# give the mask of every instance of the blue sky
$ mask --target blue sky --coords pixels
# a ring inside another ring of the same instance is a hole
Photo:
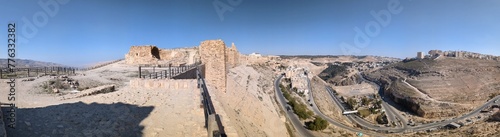
[[[469,0],[393,0],[362,1],[342,0],[320,0],[316,1],[294,0],[287,1],[279,0],[241,0],[241,3],[230,3],[226,0],[187,0],[181,1],[135,0],[0,0],[0,38],[7,39],[7,23],[16,22],[18,35],[17,58],[29,59],[59,63],[67,65],[80,66],[97,62],[123,58],[130,46],[150,44],[163,48],[170,48],[198,46],[201,41],[212,39],[223,39],[228,46],[233,41],[240,52],[246,54],[254,52],[277,55],[341,55],[345,54],[386,56],[402,58],[415,56],[417,51],[427,51],[432,49],[451,50],[463,50],[500,56],[500,5],[498,0],[473,1]],[[384,27],[371,12],[380,13],[389,13],[390,20],[384,16],[378,17],[386,22]],[[222,14],[223,20],[218,14],[214,2],[220,7],[231,8]],[[360,35],[354,28],[359,28],[368,38],[370,42],[357,39]],[[39,3],[55,3],[59,6],[49,5],[49,13]],[[6,58],[7,47],[0,48],[0,58]],[[391,12],[391,9],[399,9],[399,12]],[[355,41],[366,45],[356,45]]]

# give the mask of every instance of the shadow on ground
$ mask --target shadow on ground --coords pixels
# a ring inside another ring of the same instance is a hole
[[[37,136],[104,136],[108,137],[121,136],[142,136],[144,127],[140,125],[140,122],[146,118],[155,107],[141,107],[134,105],[121,103],[109,104],[96,104],[98,103],[87,104],[80,102],[72,103],[50,106],[39,108],[21,108],[16,110],[17,114],[16,119],[16,129],[6,128],[7,135],[12,137]],[[4,114],[8,108],[2,108]]]

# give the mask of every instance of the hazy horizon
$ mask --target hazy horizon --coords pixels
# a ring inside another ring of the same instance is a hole
[[[61,0],[13,1],[2,0],[5,4],[0,6],[0,22],[5,23],[0,29],[0,37],[7,39],[7,24],[14,21],[17,25],[18,40],[16,49],[17,54],[16,58],[50,62],[66,65],[77,66],[123,58],[132,45],[155,45],[164,49],[197,46],[204,40],[221,39],[229,46],[234,42],[240,52],[246,54],[255,52],[267,55],[369,55],[401,58],[414,57],[418,51],[425,52],[435,49],[447,51],[451,49],[500,56],[500,19],[494,14],[500,12],[500,1],[488,0],[479,2],[462,0],[456,1],[447,0],[441,1],[422,0],[348,1],[265,1],[261,0],[253,1],[243,0],[232,3],[218,0],[208,1],[165,1],[153,0],[149,1],[115,0],[101,1]],[[0,58],[6,58],[7,48],[0,48]]]

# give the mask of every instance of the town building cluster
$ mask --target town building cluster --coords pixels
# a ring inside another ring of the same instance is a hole
[[[308,68],[299,67],[295,66],[289,66],[286,70],[286,78],[290,78],[291,82],[292,83],[293,83],[291,88],[296,90],[297,93],[302,94],[306,96],[309,94],[309,91],[307,79]]]
[[[463,58],[478,59],[493,60],[500,61],[500,56],[489,55],[471,52],[465,51],[448,51],[434,50],[430,50],[427,55],[425,55],[424,57],[423,52],[417,52],[417,59],[429,58],[433,59],[437,59],[441,57],[448,57]]]

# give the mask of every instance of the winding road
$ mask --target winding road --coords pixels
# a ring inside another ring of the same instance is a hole
[[[362,127],[362,129],[358,129],[353,127],[348,126],[336,121],[325,115],[319,110],[312,96],[313,92],[310,86],[310,80],[311,79],[307,78],[308,86],[310,92],[309,96],[312,107],[308,107],[317,115],[322,118],[326,120],[333,125],[356,133],[360,132],[365,134],[367,133],[373,136],[382,136],[367,130],[389,133],[413,132],[422,131],[442,127],[443,127],[453,122],[455,122],[469,118],[479,113],[483,109],[491,105],[496,104],[500,104],[500,102],[496,103],[493,101],[500,100],[500,95],[493,98],[489,101],[484,104],[473,111],[467,114],[460,117],[448,120],[414,126],[408,126],[407,121],[403,116],[396,112],[390,105],[385,102],[387,98],[383,98],[382,105],[388,117],[391,117],[391,120],[401,122],[401,125],[397,127],[387,127],[381,126],[377,124],[371,123],[356,115],[345,115],[348,119],[354,122]],[[302,122],[299,120],[298,116],[291,111],[286,111],[285,113],[301,136],[313,136],[310,131],[306,129]],[[283,75],[280,75],[275,81],[275,93],[278,98],[281,107],[286,110],[286,101],[281,92],[279,88],[279,83]],[[345,109],[340,101],[333,92],[333,90],[327,86],[324,87],[328,92],[334,101],[341,110],[345,111]],[[365,79],[361,76],[362,79],[368,82],[374,83]],[[378,88],[380,91],[380,87],[376,84]]]
[[[297,115],[294,114],[293,111],[287,111],[286,106],[286,100],[281,92],[279,85],[279,83],[283,75],[280,75],[275,81],[274,85],[275,87],[275,93],[280,105],[284,111],[286,115],[286,116],[291,122],[291,123],[293,126],[302,137],[311,137],[314,135],[307,129],[306,129],[304,125],[300,120]]]

